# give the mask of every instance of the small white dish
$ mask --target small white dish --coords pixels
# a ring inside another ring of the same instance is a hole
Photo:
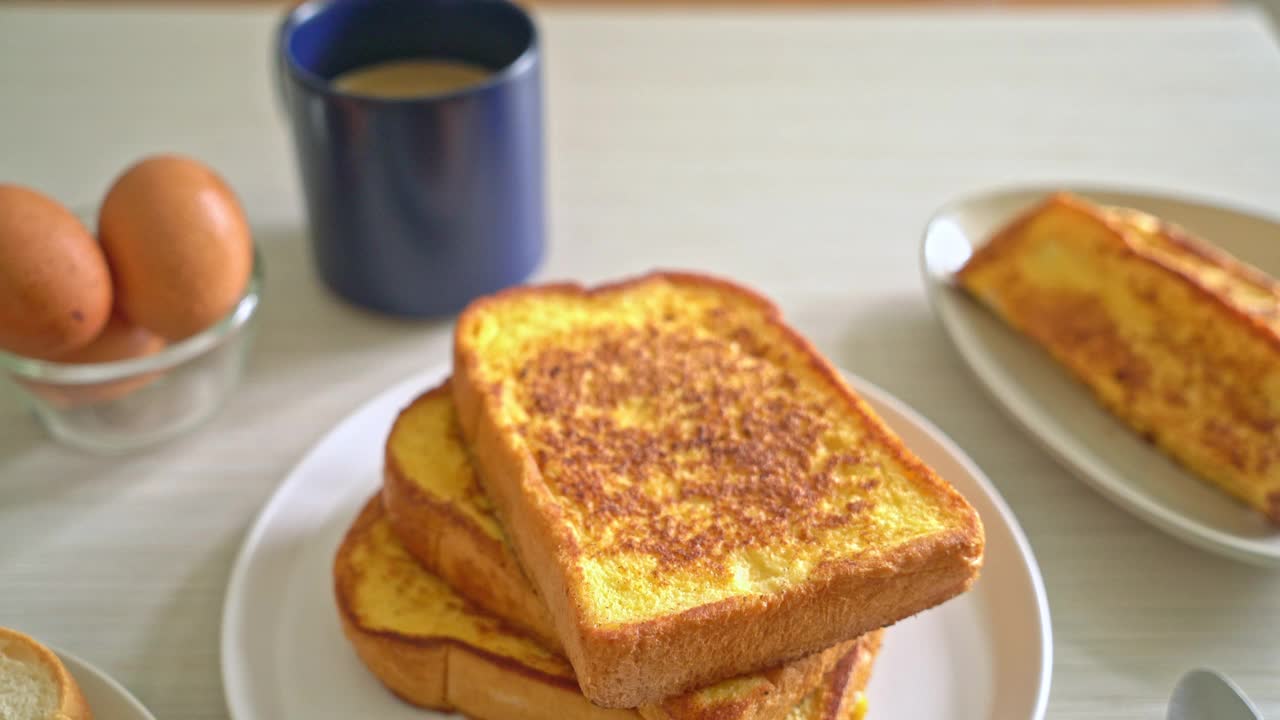
[[[1280,528],[1270,525],[1258,512],[1239,503],[1181,467],[1099,406],[1088,391],[1030,340],[1012,330],[953,284],[953,273],[998,229],[1056,189],[1066,189],[1099,203],[1136,208],[1181,225],[1273,276],[1280,276],[1280,224],[1256,214],[1192,199],[1127,191],[1075,187],[1004,189],[974,195],[945,206],[928,222],[922,247],[922,269],[933,307],[963,358],[999,404],[1057,459],[1110,500],[1175,537],[1222,555],[1261,565],[1280,567]]]
[[[125,688],[101,670],[89,663],[69,653],[55,648],[54,651],[75,680],[95,718],[99,720],[155,720],[154,716]]]
[[[355,411],[323,438],[285,479],[254,523],[234,565],[224,606],[221,657],[226,700],[233,720],[274,720],[278,718],[341,719],[356,717],[411,720],[445,716],[414,708],[396,699],[361,665],[341,632],[332,595],[331,563],[336,546],[362,504],[380,486],[385,436],[396,413],[418,394],[443,379],[447,371],[443,368],[407,379]],[[939,430],[897,400],[863,380],[849,376],[855,386],[911,448],[967,497],[984,519],[987,541],[984,574],[970,593],[890,628],[869,689],[872,717],[896,718],[1038,720],[1043,716],[1049,688],[1052,648],[1050,623],[1043,585],[1034,557],[1014,517],[982,472]]]

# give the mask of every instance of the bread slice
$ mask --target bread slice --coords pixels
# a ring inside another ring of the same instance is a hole
[[[932,607],[967,589],[979,573],[983,548],[981,520],[963,498],[908,450],[808,342],[783,323],[775,306],[747,289],[705,276],[660,273],[590,290],[572,284],[516,288],[475,302],[461,314],[456,328],[453,394],[464,437],[523,567],[544,600],[586,695],[599,705],[635,706],[722,679],[778,665]]]
[[[1101,207],[1074,196],[1058,193],[1018,219],[980,248],[957,275],[962,286],[1017,330],[1034,339],[1090,389],[1103,406],[1190,469],[1280,523],[1280,286],[1271,278],[1150,215],[1132,210]]]
[[[523,574],[473,470],[459,434],[451,395],[447,383],[422,395],[400,413],[387,439],[383,501],[388,521],[409,554],[452,587],[460,595],[487,612],[540,639],[547,648],[560,649],[545,605]],[[838,650],[811,655],[770,670],[738,678],[640,707],[640,714],[651,720],[782,720],[798,701],[820,683],[824,674],[838,658]]]
[[[399,414],[388,436],[385,449],[383,499],[388,519],[405,548],[426,568],[443,579],[471,603],[536,638],[544,646],[564,654],[544,602],[536,594],[515,557],[490,502],[477,481],[469,454],[460,436],[448,383],[422,394]]]
[[[419,566],[404,550],[386,520],[381,504],[374,498],[364,508],[344,538],[334,560],[335,591],[342,627],[362,661],[388,689],[409,703],[431,709],[461,712],[469,717],[511,720],[641,720],[636,710],[602,708],[592,704],[579,692],[569,663],[468,604],[439,579]],[[844,647],[806,700],[803,713],[789,715],[797,720],[853,720],[879,646],[879,632]]]
[[[77,683],[54,652],[29,636],[15,630],[0,627],[0,718],[7,720],[92,720],[93,715]]]
[[[807,718],[821,718],[825,720],[864,720],[868,709],[868,702],[865,692],[885,631],[879,630],[862,636],[825,676],[821,684],[790,711],[786,720],[803,720]]]

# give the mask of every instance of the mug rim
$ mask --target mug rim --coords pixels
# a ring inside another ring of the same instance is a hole
[[[407,105],[442,102],[471,96],[508,83],[535,67],[540,41],[538,28],[531,13],[510,0],[466,0],[466,4],[478,5],[485,4],[503,7],[514,12],[529,28],[529,40],[515,59],[491,73],[484,81],[448,92],[408,97],[386,97],[339,90],[329,80],[299,64],[290,47],[290,37],[302,24],[339,4],[363,4],[363,0],[307,0],[290,9],[279,23],[276,36],[278,57],[291,75],[310,89],[325,96],[375,105]],[[430,0],[435,5],[445,4],[448,0]]]

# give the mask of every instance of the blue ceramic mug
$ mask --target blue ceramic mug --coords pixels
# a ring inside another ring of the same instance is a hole
[[[290,11],[279,28],[278,53],[281,92],[291,123],[308,214],[314,257],[324,281],[339,295],[368,308],[399,315],[432,316],[457,312],[473,298],[525,280],[540,260],[544,244],[543,143],[539,52],[536,26],[525,12],[505,0],[312,0]],[[493,73],[480,83],[450,93],[403,99],[387,99],[342,92],[334,87],[333,78],[356,68],[402,59],[443,59],[481,66]]]

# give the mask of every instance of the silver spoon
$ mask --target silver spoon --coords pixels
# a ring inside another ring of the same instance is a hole
[[[1165,720],[1263,720],[1262,716],[1239,688],[1229,679],[1213,670],[1197,669],[1184,674],[1174,688]]]

